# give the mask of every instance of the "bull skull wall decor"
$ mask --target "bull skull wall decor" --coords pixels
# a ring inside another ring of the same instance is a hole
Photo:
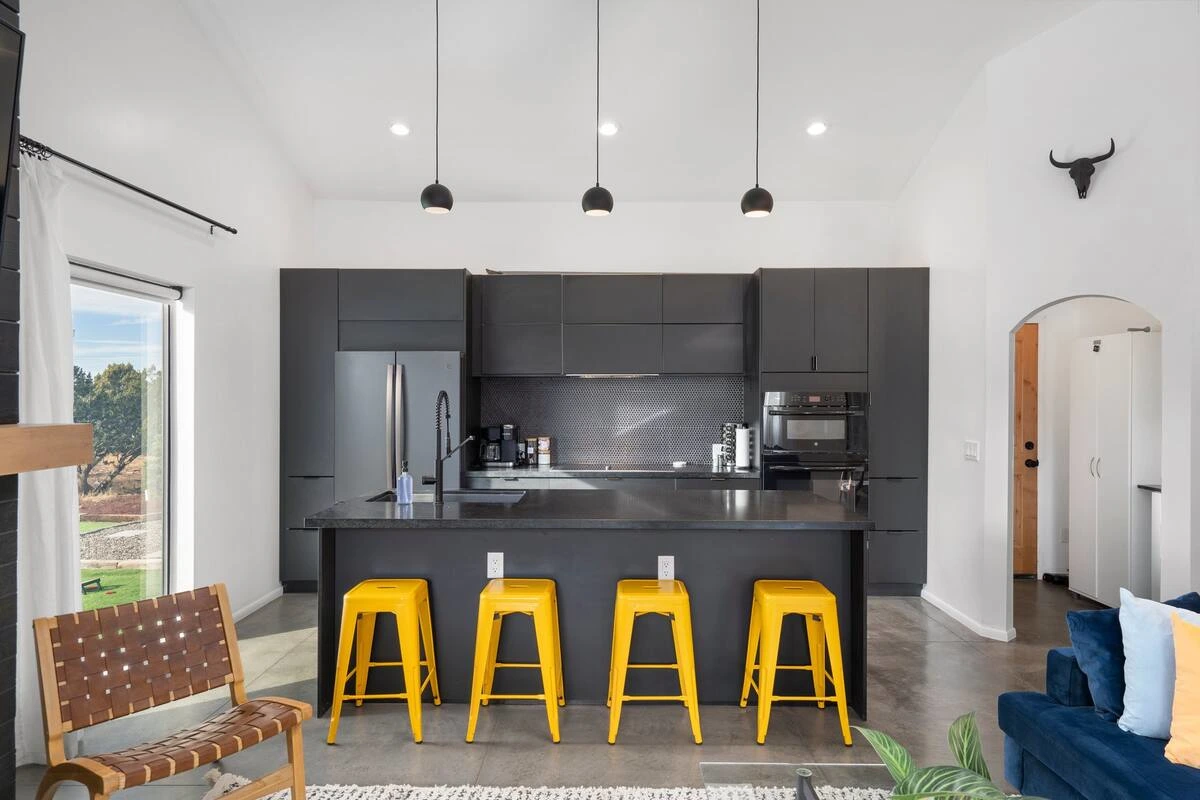
[[[1053,166],[1063,169],[1067,169],[1069,175],[1074,182],[1080,199],[1086,198],[1092,176],[1095,172],[1095,164],[1110,158],[1115,152],[1115,142],[1110,137],[1110,149],[1108,153],[1095,157],[1088,157],[1080,158],[1070,162],[1060,162],[1055,159],[1051,149],[1049,157],[1050,162]]]

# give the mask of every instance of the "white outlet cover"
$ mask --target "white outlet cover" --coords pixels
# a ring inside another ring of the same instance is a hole
[[[964,445],[964,460],[980,462],[980,442],[973,440],[965,440]]]
[[[658,580],[675,580],[675,560],[673,555],[660,555],[658,558]]]
[[[488,579],[504,578],[504,556],[503,552],[488,552],[487,557],[486,566]]]

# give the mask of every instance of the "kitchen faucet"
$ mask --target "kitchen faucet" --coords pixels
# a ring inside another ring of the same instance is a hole
[[[456,447],[451,448],[450,419],[450,400],[447,391],[441,390],[437,398],[435,408],[435,503],[441,505],[444,501],[444,487],[443,464],[464,446],[475,439],[471,434]],[[443,409],[446,428],[445,435],[445,454],[442,453],[442,437]]]

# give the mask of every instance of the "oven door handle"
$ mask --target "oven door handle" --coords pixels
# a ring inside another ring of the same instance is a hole
[[[837,418],[852,416],[862,416],[863,412],[858,410],[838,409],[821,409],[817,410],[784,408],[768,408],[767,413],[771,416],[821,416]]]

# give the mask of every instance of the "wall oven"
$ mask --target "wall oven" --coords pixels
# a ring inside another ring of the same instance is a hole
[[[853,510],[864,512],[868,510],[867,443],[867,392],[768,392],[764,394],[762,429],[762,464],[764,488],[770,490],[797,490],[808,491]]]

